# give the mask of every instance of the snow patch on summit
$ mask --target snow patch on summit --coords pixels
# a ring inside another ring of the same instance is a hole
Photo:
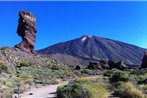
[[[80,40],[83,42],[88,38],[86,37],[84,37]]]
[[[83,42],[89,38],[93,37],[91,36],[83,36],[81,39],[82,43]]]

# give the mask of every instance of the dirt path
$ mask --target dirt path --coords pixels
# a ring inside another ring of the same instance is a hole
[[[56,98],[56,93],[58,86],[64,85],[68,84],[69,81],[65,81],[59,84],[44,86],[43,86],[36,88],[35,87],[31,88],[31,90],[27,92],[25,92],[19,96],[22,96],[19,98]],[[34,95],[29,95],[32,93]]]
[[[65,81],[59,84],[54,85],[42,86],[37,88],[33,87],[35,88],[31,88],[31,90],[27,92],[24,92],[23,95],[22,93],[20,98],[56,98],[56,93],[58,86],[64,85],[69,84],[67,83],[71,80],[67,81]],[[96,78],[101,77],[101,75],[99,76],[90,76],[87,78]],[[33,95],[30,95],[31,92]]]

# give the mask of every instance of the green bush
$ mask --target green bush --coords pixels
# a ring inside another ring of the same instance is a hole
[[[3,72],[7,73],[8,71],[8,66],[2,64],[1,66],[0,64],[0,73]]]
[[[102,83],[98,83],[96,84],[92,84],[84,85],[84,88],[88,91],[88,95],[89,97],[87,98],[108,98],[109,94],[108,90],[106,86],[107,85],[105,85]]]
[[[84,69],[80,72],[83,74],[92,75],[93,74],[93,70],[88,69]]]
[[[123,88],[120,92],[122,98],[146,98],[145,94],[131,83],[129,82],[128,82],[124,84]]]
[[[88,92],[81,86],[83,85],[76,83],[72,84],[74,83],[70,84],[69,84],[62,87],[58,87],[57,92],[58,98],[89,98],[88,94],[87,96]]]
[[[74,72],[72,71],[67,71],[66,70],[65,75],[70,76],[74,76]]]
[[[4,63],[4,62],[0,57],[0,65],[3,65]]]
[[[147,90],[147,84],[144,84],[143,87],[144,90]]]
[[[107,70],[104,72],[104,76],[108,76],[108,77],[112,76],[115,72],[114,70]],[[118,72],[117,70],[116,72]]]
[[[119,72],[115,72],[109,79],[111,83],[115,83],[120,81],[127,82],[129,79],[129,77],[127,73],[120,71]]]
[[[77,70],[74,71],[74,72],[76,76],[81,76],[81,71]]]
[[[3,91],[5,98],[11,98],[12,94],[13,94],[13,90],[12,89],[8,89]]]
[[[76,70],[80,70],[81,69],[81,65],[77,65],[75,68]]]
[[[60,68],[60,66],[56,64],[53,64],[51,67],[52,70],[59,70]]]
[[[19,65],[22,67],[27,67],[31,65],[27,62],[23,61],[22,62],[21,61]]]
[[[85,77],[80,77],[82,78],[78,78],[73,81],[76,83],[90,83],[91,81],[92,80]]]
[[[90,79],[83,77],[81,78],[79,78],[75,80],[72,82],[71,82],[67,85],[60,87],[59,86],[57,92],[58,98],[107,98],[109,95],[108,88],[107,90],[106,84],[105,86],[103,82],[96,82],[97,79]]]
[[[114,86],[113,90],[114,88],[114,95],[119,96],[121,95],[121,91],[123,87],[124,82],[118,82],[113,85]]]

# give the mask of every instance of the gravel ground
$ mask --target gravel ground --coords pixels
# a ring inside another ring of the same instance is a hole
[[[19,96],[22,96],[19,98],[56,98],[56,93],[58,86],[64,85],[69,84],[67,83],[71,80],[67,81],[65,81],[61,83],[53,85],[42,86],[35,88],[37,87],[32,87],[30,91],[25,92]],[[97,78],[102,76],[100,75],[98,76],[90,76],[87,78]],[[33,93],[32,94],[32,95],[29,94]]]
[[[66,82],[63,82],[59,84],[54,85],[42,86],[37,88],[33,87],[35,88],[31,88],[31,90],[22,94],[21,93],[21,98],[56,98],[56,93],[58,86],[68,84],[69,81],[64,81]],[[29,94],[33,93],[32,94],[32,95]]]

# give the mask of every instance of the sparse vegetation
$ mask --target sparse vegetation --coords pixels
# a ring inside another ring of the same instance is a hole
[[[22,62],[19,62],[20,67],[28,67],[32,64],[29,64],[29,63],[25,61],[20,61]]]
[[[4,62],[0,57],[0,65],[3,65],[4,63]]]
[[[51,67],[52,70],[59,70],[60,68],[60,66],[56,64],[53,64]]]
[[[11,95],[14,91],[15,93],[27,91],[33,83],[38,84],[46,85],[47,84],[57,84],[61,82],[61,80],[66,80],[76,78],[78,79],[76,79],[68,84],[69,85],[59,87],[58,90],[58,95],[62,98],[107,98],[109,95],[109,91],[114,92],[114,95],[119,97],[122,96],[126,96],[122,98],[146,98],[147,85],[146,87],[147,82],[145,81],[147,78],[147,71],[144,69],[128,69],[123,71],[117,70],[119,69],[105,70],[95,70],[85,69],[81,66],[77,65],[78,66],[71,65],[74,67],[66,67],[63,65],[61,65],[54,61],[44,60],[40,59],[40,62],[36,63],[35,62],[17,58],[14,60],[18,60],[16,64],[16,66],[14,62],[14,66],[10,66],[2,60],[1,62],[0,60],[0,87],[6,97],[6,98],[10,98]],[[101,75],[103,74],[105,76],[101,79],[102,78],[96,79],[89,79],[85,77],[89,76],[97,75]],[[37,55],[37,58],[42,58],[41,57]],[[18,92],[18,88],[19,86],[20,90]],[[131,96],[138,96],[136,97],[129,97]],[[77,77],[81,77],[82,78],[77,78]],[[13,58],[12,55],[11,58]]]
[[[84,69],[80,72],[83,74],[85,74],[92,75],[93,71],[93,70],[88,69]]]
[[[107,98],[109,95],[108,89],[107,88],[105,84],[104,86],[104,83],[99,81],[96,79],[89,79],[85,77],[80,77],[82,78],[79,78],[75,80],[67,85],[59,87],[57,91],[58,95],[58,98]]]
[[[0,73],[4,72],[7,73],[8,73],[8,66],[4,65],[5,64],[0,64]]]
[[[115,83],[120,81],[127,82],[129,79],[128,74],[124,72],[120,71],[117,72],[116,72],[110,77],[110,81],[111,83]]]
[[[126,82],[120,90],[119,93],[122,98],[146,98],[146,95],[144,93],[131,83],[129,82],[127,82],[127,84]]]

